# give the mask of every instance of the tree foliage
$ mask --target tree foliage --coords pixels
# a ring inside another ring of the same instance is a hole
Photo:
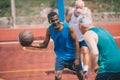
[[[0,16],[10,16],[10,0],[0,0]]]
[[[15,0],[16,7],[16,11],[20,11],[18,13],[22,11],[23,9],[24,11],[22,12],[28,13],[26,14],[31,13],[36,11],[33,11],[33,8],[34,10],[38,10],[40,11],[41,9],[45,9],[40,7],[53,7],[53,8],[57,7],[57,0]],[[103,11],[116,12],[120,12],[120,7],[119,3],[120,5],[120,0],[83,0],[88,3],[89,2],[93,3],[92,4],[92,8],[90,5],[91,10],[98,9],[97,11],[99,12]],[[11,0],[0,0],[0,16],[10,16],[11,10]],[[74,6],[74,1],[76,0],[64,0],[66,4],[64,5]],[[98,4],[96,5],[101,7],[99,8],[94,8],[97,7],[93,5]],[[36,8],[38,8],[38,9],[34,9]]]

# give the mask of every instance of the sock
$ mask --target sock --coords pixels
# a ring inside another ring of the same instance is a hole
[[[88,65],[84,65],[83,67],[83,71],[88,71]]]

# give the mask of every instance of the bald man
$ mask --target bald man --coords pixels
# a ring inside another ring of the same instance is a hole
[[[84,1],[80,0],[77,0],[75,3],[75,8],[71,11],[73,12],[68,12],[68,15],[66,17],[66,22],[69,22],[70,24],[73,28],[73,30],[74,30],[76,35],[79,42],[80,51],[81,59],[83,64],[83,68],[84,72],[88,71],[88,60],[89,62],[88,48],[86,42],[85,42],[82,34],[79,29],[78,17],[80,17],[84,15],[86,15],[92,19],[91,12],[89,8],[85,7]]]

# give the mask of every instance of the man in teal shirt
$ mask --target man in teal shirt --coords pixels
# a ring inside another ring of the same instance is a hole
[[[120,80],[120,63],[119,65],[120,61],[120,51],[112,35],[106,30],[102,28],[93,26],[91,21],[90,18],[85,15],[83,16],[85,17],[79,17],[80,29],[83,33],[84,34],[84,38],[88,45],[91,53],[91,70],[94,71],[97,67],[98,69],[97,75],[95,80]]]

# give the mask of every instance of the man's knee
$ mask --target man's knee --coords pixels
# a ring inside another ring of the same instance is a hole
[[[81,53],[84,54],[88,54],[88,48],[84,46],[82,46],[81,49]]]

